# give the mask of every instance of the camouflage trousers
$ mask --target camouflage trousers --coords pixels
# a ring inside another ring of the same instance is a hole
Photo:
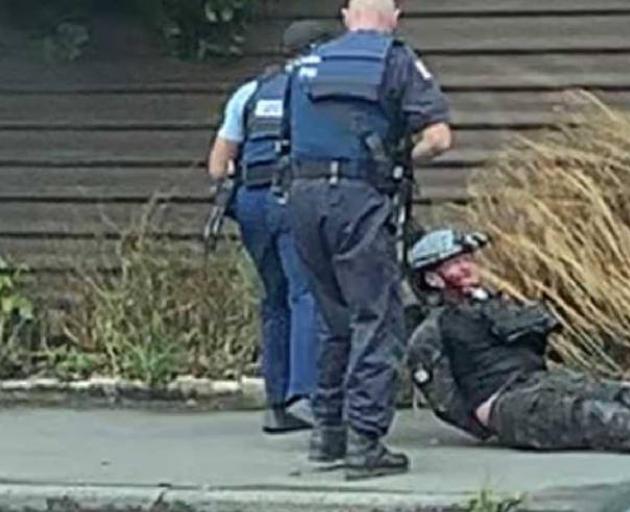
[[[562,370],[539,372],[521,377],[506,388],[495,401],[490,417],[490,427],[496,433],[500,443],[509,447],[540,450],[589,449],[630,452],[630,383],[601,380],[595,380],[584,375]]]

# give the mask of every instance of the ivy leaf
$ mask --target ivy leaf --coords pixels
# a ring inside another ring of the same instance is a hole
[[[217,11],[215,11],[211,1],[207,1],[204,6],[204,9],[206,20],[211,23],[214,24],[219,22],[219,17]]]
[[[209,55],[225,55],[225,48],[218,44],[210,42],[207,40],[199,40],[198,44],[198,48],[197,55],[198,60],[203,60]]]
[[[21,319],[26,320],[33,320],[34,316],[33,311],[33,307],[30,301],[23,297],[16,297],[13,302],[14,304],[14,311],[16,311]]]
[[[10,291],[14,288],[12,278],[8,275],[4,274],[0,274],[0,292],[5,292]]]
[[[9,296],[10,297],[4,297],[0,302],[0,312],[1,312],[3,316],[8,316],[12,314],[15,309],[13,297]]]
[[[234,19],[234,14],[235,14],[233,9],[229,7],[225,7],[221,12],[221,18],[224,22],[229,23],[233,21]]]
[[[164,34],[168,39],[172,39],[179,38],[182,34],[182,30],[178,23],[170,20],[163,24],[162,29]]]
[[[0,307],[1,313],[6,316],[17,314],[22,320],[31,320],[33,317],[33,309],[31,304],[26,298],[15,296],[1,298]]]

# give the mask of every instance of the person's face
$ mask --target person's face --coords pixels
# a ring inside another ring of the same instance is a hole
[[[462,254],[443,263],[434,271],[440,276],[444,283],[444,287],[447,289],[462,291],[468,291],[477,288],[481,285],[481,279],[478,265],[471,254]]]

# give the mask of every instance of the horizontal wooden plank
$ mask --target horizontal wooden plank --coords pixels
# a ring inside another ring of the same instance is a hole
[[[29,270],[38,274],[49,273],[53,275],[87,267],[92,267],[115,272],[121,265],[119,256],[120,241],[99,239],[93,240],[67,238],[63,239],[53,239],[0,236],[0,255],[8,259],[12,265],[26,265]],[[449,219],[446,208],[439,206],[414,205],[414,216],[422,223],[426,225],[443,225]],[[204,250],[201,241],[181,240],[164,240],[163,244],[168,244],[168,248],[181,254],[186,258],[203,258]],[[65,279],[62,278],[61,282],[57,281],[57,288],[46,294],[50,297],[63,296]],[[222,243],[233,243],[227,240]],[[228,227],[233,231],[233,225]]]
[[[227,95],[240,84],[258,74],[272,58],[242,58],[231,65],[190,64],[190,73],[183,72],[178,64],[151,58],[134,64],[140,73],[146,70],[146,79],[128,75],[125,70],[129,63],[101,63],[69,64],[66,73],[40,66],[28,66],[24,69],[17,69],[13,66],[0,65],[0,104],[4,115],[16,118],[19,104],[14,104],[16,96],[43,95],[67,95],[72,99],[76,98],[78,107],[85,104],[82,95],[96,95],[104,98],[104,107],[96,109],[95,114],[102,113],[109,101],[112,107],[112,116],[124,114],[124,101],[139,105],[141,100],[150,107],[163,100],[166,121],[174,118],[173,108],[181,94],[197,94],[197,98],[181,105],[185,112],[198,109],[206,114],[206,109],[217,110]],[[630,89],[630,73],[626,64],[630,56],[629,51],[617,54],[599,52],[570,55],[554,52],[543,52],[537,55],[437,55],[422,51],[426,63],[439,79],[445,90],[508,88],[512,89],[535,88],[540,89],[573,87]],[[118,94],[141,95],[144,99],[133,100],[126,98],[114,100],[106,98]],[[58,104],[72,120],[74,110],[60,99]],[[171,101],[164,98],[170,95],[177,96]],[[55,110],[56,106],[52,103],[48,110]]]
[[[618,55],[595,54],[567,55],[552,53],[534,56],[528,55],[485,56],[474,57],[468,56],[429,56],[423,59],[426,65],[435,75],[445,89],[476,88],[482,90],[496,87],[509,88],[543,87],[561,89],[575,87],[593,88],[611,86],[626,87],[630,89],[630,72],[624,64],[630,59],[630,51],[626,54]]]
[[[116,235],[124,233],[133,225],[138,225],[147,211],[146,203],[83,203],[61,202],[24,202],[0,201],[0,235],[19,235],[28,236],[49,234],[58,237]],[[209,210],[209,201],[185,204],[176,204],[170,203],[158,205],[152,213],[155,231],[190,238],[200,236]]]
[[[220,121],[225,95],[181,94],[168,95],[146,94],[66,95],[6,95],[0,103],[0,130],[75,129],[168,129],[185,131],[215,127]],[[518,126],[549,123],[556,120],[558,115],[566,111],[575,100],[570,94],[559,92],[525,92],[517,93],[503,92],[465,92],[449,94],[455,124],[466,127],[491,123],[495,125]],[[630,88],[628,92],[612,92],[600,94],[602,101],[616,107],[630,107]],[[605,63],[612,69],[622,64],[615,59]],[[530,73],[538,75],[543,73],[533,68]]]
[[[573,13],[587,14],[605,11],[612,12],[627,12],[630,8],[626,0],[599,0],[595,2],[588,0],[442,0],[406,0],[402,5],[404,15],[412,16],[460,14],[475,15],[502,13],[509,15],[539,13],[562,13],[566,15]],[[337,16],[339,11],[345,4],[345,0],[320,0],[316,2],[309,0],[292,0],[288,2],[282,2],[273,14],[282,14],[288,17],[326,17]]]
[[[7,161],[16,162],[36,162],[56,164],[79,162],[114,162],[121,161],[129,163],[156,162],[178,162],[193,165],[205,158],[209,142],[214,135],[208,130],[197,130],[184,132],[160,131],[122,131],[118,132],[102,131],[83,131],[61,132],[53,130],[35,131],[5,131],[0,138],[0,164]]]
[[[5,126],[12,122],[16,126],[38,123],[44,125],[53,123],[60,126],[73,125],[91,126],[108,123],[122,128],[131,124],[165,125],[186,122],[201,125],[207,125],[216,123],[225,100],[225,94],[177,94],[173,95],[145,94],[134,95],[129,94],[81,95],[17,95],[5,95],[0,100],[0,124]]]
[[[0,198],[29,196],[35,198],[76,197],[78,201],[97,198],[106,199],[144,198],[148,199],[155,194],[178,198],[203,199],[208,197],[208,180],[204,168],[126,168],[122,167],[100,168],[79,167],[75,168],[17,167],[0,167]]]
[[[251,26],[250,48],[257,55],[267,56],[264,60],[259,57],[240,59],[217,59],[204,63],[183,62],[158,55],[147,55],[140,58],[117,55],[73,63],[48,65],[29,62],[24,59],[3,59],[0,69],[0,90],[12,90],[16,91],[70,89],[75,90],[120,87],[141,89],[149,87],[175,88],[180,84],[198,87],[202,84],[215,90],[225,89],[230,83],[252,77],[263,69],[273,55],[279,61],[278,49],[279,35],[287,24],[287,20],[260,22]],[[543,55],[551,51],[563,52],[628,51],[630,44],[627,28],[630,23],[630,14],[619,14],[608,16],[587,16],[581,17],[547,16],[476,18],[452,18],[408,19],[403,21],[401,30],[409,42],[427,55],[457,52],[468,54],[472,52],[496,54],[529,51]]]
[[[72,132],[42,131],[5,131],[0,138],[0,166],[10,167],[31,166],[96,166],[100,165],[115,166],[136,165],[166,167],[193,166],[205,159],[208,142],[213,135],[204,130],[184,132],[158,131],[76,131]],[[484,158],[510,136],[508,132],[491,129],[489,130],[459,130],[456,134],[456,148],[437,161],[442,165],[455,164],[465,164]]]
[[[208,180],[203,169],[174,168],[170,169],[100,168],[20,168],[0,167],[0,200],[25,201],[59,200],[68,203],[81,203],[101,201],[149,201],[153,196],[167,197],[177,201],[203,201],[209,199]],[[446,186],[461,187],[468,175],[468,169],[441,169],[424,168],[417,171],[418,179],[423,186],[432,187],[442,187]]]
[[[121,262],[118,256],[120,249],[120,242],[112,240],[74,240],[70,239],[60,240],[32,239],[0,237],[0,254],[9,260],[12,265],[25,265],[30,271],[69,271],[89,267],[107,270],[115,270],[121,268]],[[189,257],[203,257],[203,247],[201,242],[177,241],[169,241],[171,247]],[[62,284],[52,295],[63,295],[64,291]]]
[[[14,237],[21,236],[27,238],[50,237],[60,239],[72,239],[92,237],[103,237],[114,238],[128,232],[132,226],[138,226],[149,210],[144,201],[118,201],[100,202],[70,197],[51,199],[47,201],[39,200],[30,200],[26,197],[19,200],[0,199],[0,237]],[[199,237],[209,211],[210,197],[192,202],[174,203],[170,202],[159,204],[151,209],[151,231],[181,239],[194,239]],[[470,172],[457,169],[434,170],[422,169],[417,171],[418,181],[416,196],[418,200],[439,200],[465,197],[467,180]],[[29,196],[32,191],[24,191],[25,196]]]
[[[493,123],[497,125],[516,126],[531,123],[543,123],[547,121],[555,121],[567,114],[573,113],[589,105],[590,99],[580,92],[573,90],[561,92],[472,92],[450,93],[448,97],[452,109],[454,122],[463,126],[485,123]],[[626,92],[595,92],[595,97],[610,107],[630,110],[630,91]]]
[[[282,62],[281,56],[271,57],[263,60],[259,57],[236,59],[215,59],[204,62],[188,62],[158,55],[137,59],[121,56],[117,58],[50,64],[19,59],[3,59],[0,66],[0,93],[10,91],[21,94],[37,91],[73,92],[84,90],[96,91],[143,90],[150,88],[160,91],[181,87],[182,83],[196,87],[203,87],[205,91],[229,91],[235,82],[253,78],[274,60]]]
[[[478,52],[507,53],[523,51],[586,50],[628,50],[630,46],[627,28],[630,24],[630,12],[606,16],[595,15],[580,17],[568,17],[561,14],[555,15],[520,17],[501,16],[478,18],[473,16],[463,19],[457,17],[403,18],[400,25],[400,32],[404,39],[413,47],[427,52],[456,52],[465,53]],[[249,53],[269,54],[278,50],[278,34],[282,34],[287,22],[272,20],[255,25],[256,39],[250,39],[247,44]]]

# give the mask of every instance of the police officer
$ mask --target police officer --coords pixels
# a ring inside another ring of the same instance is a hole
[[[630,384],[596,379],[560,368],[547,368],[545,357],[549,334],[559,327],[559,321],[544,304],[532,301],[521,302],[483,287],[478,266],[471,255],[489,241],[480,233],[461,234],[447,228],[428,233],[414,245],[410,252],[411,281],[428,313],[411,337],[407,361],[415,384],[439,418],[481,439],[496,436],[500,444],[511,447],[542,450],[593,449],[630,452]]]
[[[410,49],[392,36],[399,14],[392,0],[352,0],[342,12],[348,33],[321,46],[300,60],[292,76],[290,115],[293,172],[290,205],[298,251],[311,279],[313,292],[324,315],[322,347],[318,363],[319,377],[313,404],[316,421],[309,448],[310,460],[326,462],[345,457],[346,478],[350,480],[408,471],[409,461],[405,455],[391,453],[381,441],[388,431],[394,415],[396,382],[405,341],[400,286],[401,275],[396,259],[392,204],[399,174],[394,161],[397,148],[406,137],[414,141],[412,157],[422,162],[448,149],[451,141],[447,103],[434,79]]]
[[[236,219],[240,226],[244,244],[258,271],[264,286],[265,297],[262,303],[262,363],[268,403],[262,430],[271,434],[311,427],[312,419],[310,400],[315,384],[317,340],[315,326],[315,306],[296,252],[281,188],[283,160],[282,122],[288,75],[286,67],[271,68],[258,78],[240,87],[228,102],[223,123],[214,144],[209,161],[209,172],[212,178],[219,180],[225,177],[232,162],[236,162],[239,185],[233,207]],[[303,21],[292,24],[283,35],[283,46],[288,53],[299,54],[328,36],[326,29],[317,22]]]

